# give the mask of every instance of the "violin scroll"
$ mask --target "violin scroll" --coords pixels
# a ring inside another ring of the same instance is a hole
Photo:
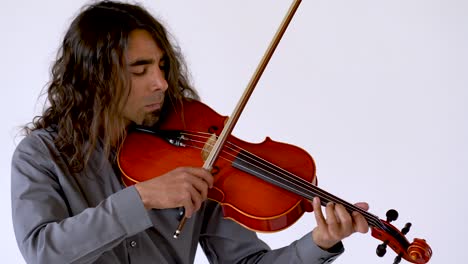
[[[380,220],[377,224],[373,224],[371,229],[372,236],[384,242],[376,248],[376,253],[379,257],[383,257],[386,253],[387,245],[391,247],[393,251],[397,253],[397,256],[394,261],[394,264],[398,264],[403,258],[409,262],[419,264],[424,264],[428,262],[432,255],[432,250],[424,239],[417,238],[411,243],[406,239],[405,235],[409,232],[412,223],[407,223],[404,228],[400,231],[389,223],[392,221],[396,220],[398,216],[398,212],[392,209],[387,212],[387,220]]]
[[[432,255],[432,251],[430,247],[426,242],[424,239],[415,238],[413,242],[408,248],[408,253],[410,257],[410,258],[414,260],[414,263],[427,263]]]

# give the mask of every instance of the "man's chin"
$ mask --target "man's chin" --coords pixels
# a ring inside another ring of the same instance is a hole
[[[150,127],[156,125],[159,120],[160,114],[160,110],[153,112],[146,115],[142,123],[143,126],[147,126]]]

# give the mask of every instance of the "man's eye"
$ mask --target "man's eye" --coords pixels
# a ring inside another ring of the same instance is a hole
[[[165,61],[161,61],[159,64],[159,68],[162,70],[166,70],[166,62]]]
[[[143,69],[138,71],[134,71],[131,73],[137,76],[141,76],[145,74],[146,72],[146,68]]]

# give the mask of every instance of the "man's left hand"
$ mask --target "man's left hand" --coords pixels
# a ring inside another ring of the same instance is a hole
[[[312,233],[312,237],[315,243],[320,247],[325,250],[329,249],[343,239],[356,232],[367,233],[369,228],[367,220],[363,216],[363,215],[355,211],[350,214],[343,205],[330,202],[326,206],[326,219],[323,215],[319,197],[315,197],[313,200],[313,207],[317,224]],[[356,203],[355,205],[366,211],[367,211],[369,207],[367,203]]]

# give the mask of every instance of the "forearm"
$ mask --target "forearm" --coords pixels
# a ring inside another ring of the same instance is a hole
[[[269,251],[252,256],[251,255],[251,260],[245,262],[248,263],[302,263],[315,264],[332,263],[337,257],[343,253],[344,249],[341,242],[328,251],[323,250],[315,244],[310,233],[309,233],[300,239],[285,247]]]
[[[269,263],[302,263],[315,264],[330,263],[341,254],[344,250],[340,242],[337,247],[333,247],[330,251],[326,251],[317,246],[313,241],[311,233],[306,234],[300,239],[285,247],[273,250],[265,243],[257,237],[256,233],[247,229],[233,221],[223,217],[221,207],[213,202],[207,203],[207,212],[212,212],[206,220],[206,229],[202,233],[200,243],[208,258],[214,263]]]

